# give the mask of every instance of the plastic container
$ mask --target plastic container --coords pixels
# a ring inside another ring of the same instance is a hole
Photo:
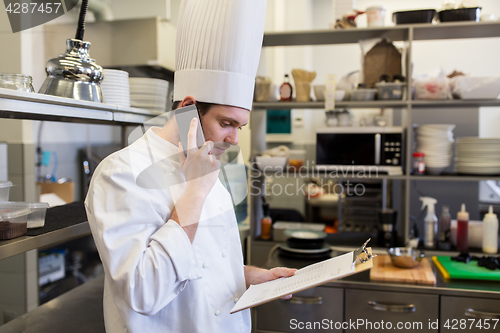
[[[49,203],[40,202],[36,203],[18,202],[5,202],[9,207],[17,209],[24,209],[26,208],[32,210],[28,216],[27,227],[28,229],[32,228],[36,228],[43,227],[45,223],[45,218],[46,212],[49,207]]]
[[[396,24],[405,24],[426,23],[432,23],[434,17],[437,11],[433,9],[423,9],[421,10],[403,11],[393,12],[393,22]]]
[[[447,99],[451,98],[451,91],[449,81],[449,79],[445,78],[428,78],[424,79],[416,79],[414,85],[415,83],[415,99]]]
[[[497,99],[500,94],[500,76],[494,77],[482,77],[462,76],[458,76],[451,79],[452,92],[454,96],[463,99]]]
[[[8,203],[2,202],[4,203],[0,203],[0,240],[5,240],[10,239],[24,235],[27,231],[27,224],[28,216],[31,211],[29,208],[17,208],[13,207]]]
[[[272,83],[270,78],[257,76],[256,79],[254,97],[255,97],[255,101],[260,102],[266,102],[270,101],[271,96],[270,91],[271,93],[271,85]]]
[[[439,11],[438,16],[441,22],[464,21],[474,21],[479,22],[481,14],[481,7],[475,7],[471,8],[462,8]]]
[[[290,170],[294,170],[297,171],[304,165],[306,152],[305,150],[290,150],[289,153],[289,166]]]
[[[406,85],[405,83],[397,82],[377,82],[376,86],[378,90],[378,95],[377,95],[379,100],[402,100],[403,98],[404,88]]]
[[[366,9],[367,19],[367,26],[370,27],[383,27],[384,25],[385,18],[386,8],[385,6],[371,6]]]
[[[5,202],[9,200],[10,188],[13,186],[12,182],[8,181],[0,181],[0,202]]]
[[[282,171],[284,168],[287,162],[287,158],[285,157],[273,157],[261,156],[257,156],[256,159],[257,166],[260,170],[265,171],[271,172],[276,171]]]
[[[351,100],[357,101],[370,100],[374,100],[377,89],[376,89],[360,88],[362,89],[357,89],[352,91],[351,94]]]
[[[412,172],[415,175],[424,175],[425,173],[425,165],[424,158],[425,154],[422,152],[415,152],[411,155],[413,155],[414,162]]]

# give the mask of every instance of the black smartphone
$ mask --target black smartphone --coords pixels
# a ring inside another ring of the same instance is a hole
[[[203,132],[199,115],[196,105],[190,105],[185,107],[174,110],[174,112],[179,132],[180,137],[184,152],[185,156],[187,156],[188,142],[188,133],[190,128],[190,124],[193,118],[198,118],[198,124],[196,138],[196,147],[201,148],[205,142],[205,138]]]

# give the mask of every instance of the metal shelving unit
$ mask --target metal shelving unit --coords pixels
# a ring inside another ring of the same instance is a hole
[[[0,118],[40,120],[68,122],[82,123],[103,124],[125,126],[137,124],[141,124],[158,116],[146,110],[140,109],[123,107],[115,105],[76,100],[60,97],[12,90],[0,88]]]
[[[467,182],[471,182],[484,181],[489,180],[500,181],[500,175],[491,176],[485,175],[486,176],[472,175],[448,174],[444,174],[442,175],[426,175],[422,176],[412,175],[407,176],[409,180],[416,181],[440,181]]]
[[[269,177],[284,178],[305,177],[318,177],[327,176],[331,177],[333,173],[336,176],[332,178],[345,179],[368,180],[380,180],[384,179],[393,180],[405,180],[409,177],[405,175],[394,175],[380,174],[369,177],[363,176],[359,176],[356,171],[352,172],[346,172],[346,173],[331,171],[325,171],[313,169],[302,169],[296,172],[284,170],[285,171],[264,171],[253,169],[251,173],[253,177]]]
[[[336,108],[407,108],[411,106],[414,109],[437,107],[452,108],[481,107],[500,107],[500,100],[463,100],[456,99],[452,100],[422,100],[400,101],[383,101],[379,100],[371,101],[341,101],[335,103]],[[313,101],[309,102],[255,102],[253,106],[255,110],[260,111],[282,109],[313,109],[324,110],[324,102],[320,101]]]
[[[482,107],[500,107],[500,100],[464,100],[454,99],[452,100],[440,100],[430,101],[418,100],[414,100],[410,102],[412,109],[431,108],[441,107],[446,108],[459,108]]]
[[[145,123],[157,122],[161,126],[166,121],[164,116],[153,114],[146,110],[92,102],[75,100],[61,97],[17,91],[0,88],[0,118],[21,119],[70,122],[75,123],[103,124],[121,126],[122,130],[129,126],[139,125]],[[15,255],[31,250],[67,241],[91,234],[88,222],[83,222],[37,236],[23,236],[8,240],[0,241],[0,260]]]
[[[403,25],[392,27],[337,30],[326,30],[265,33],[264,37],[263,46],[267,47],[282,46],[323,45],[357,43],[362,39],[386,37],[393,41],[400,41],[405,42],[406,52],[405,69],[411,69],[412,41],[451,39],[484,38],[500,38],[500,22],[452,22],[450,23]],[[450,113],[456,108],[500,107],[500,100],[407,100],[405,101],[344,101],[335,103],[337,108],[394,108],[404,110],[403,125],[406,129],[407,138],[412,138],[412,113],[427,108],[448,108]],[[465,175],[451,174],[435,176],[430,175],[420,176],[410,175],[410,169],[412,142],[407,139],[405,175],[399,176],[380,175],[376,178],[402,181],[402,216],[404,220],[404,236],[406,241],[409,229],[410,201],[410,181],[433,181],[474,182],[486,180],[500,180],[500,176]],[[257,155],[265,149],[266,126],[265,112],[251,112],[252,141],[252,156]],[[255,111],[260,111],[282,109],[299,109],[324,110],[324,102],[308,102],[304,103],[290,102],[256,102],[253,106]],[[252,236],[257,237],[259,228],[258,222],[262,214],[259,198],[251,198],[251,216]],[[272,176],[274,174],[252,171],[252,177]],[[405,73],[409,80],[406,96],[411,96],[411,75]]]
[[[55,244],[86,236],[91,234],[90,228],[88,222],[83,222],[71,226],[50,232],[36,236],[21,236],[13,239],[0,241],[0,260],[12,256],[35,249],[49,246]]]
[[[482,176],[478,175],[454,174],[430,175],[395,175],[379,174],[371,177],[357,176],[356,173],[349,172],[346,174],[332,172],[336,175],[332,178],[345,179],[368,180],[381,180],[385,179],[390,180],[430,181],[454,181],[471,182],[491,180],[500,181],[500,175],[491,176],[487,175]],[[331,177],[332,173],[314,169],[301,170],[300,172],[274,171],[273,172],[257,170],[253,169],[251,173],[253,177],[272,177],[285,178],[301,177],[305,176],[310,177],[316,176],[318,177],[327,176]]]
[[[314,101],[310,102],[255,102],[253,106],[255,110],[261,110],[286,109],[317,109],[324,110],[325,103],[320,101]],[[335,103],[336,108],[405,108],[409,105],[407,101],[340,101]]]

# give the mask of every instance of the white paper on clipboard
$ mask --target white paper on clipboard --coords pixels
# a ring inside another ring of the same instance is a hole
[[[251,285],[241,297],[230,312],[233,313],[278,299],[284,296],[314,287],[328,282],[337,279],[367,270],[373,268],[373,260],[371,257],[371,248],[365,248],[370,258],[361,264],[358,259],[353,265],[353,259],[354,251],[310,265],[296,271],[293,277],[282,278],[255,285]]]

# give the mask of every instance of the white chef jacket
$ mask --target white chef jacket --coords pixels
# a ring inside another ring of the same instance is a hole
[[[250,310],[246,310],[233,314],[228,313],[246,288],[240,238],[230,194],[218,180],[204,202],[200,222],[192,244],[183,229],[174,221],[169,218],[174,205],[185,188],[185,180],[177,155],[177,147],[155,134],[160,128],[150,128],[144,136],[129,146],[111,155],[101,162],[93,175],[85,205],[91,230],[105,270],[104,301],[104,313],[105,325],[107,333],[124,332],[184,332],[188,333],[201,332],[251,332]]]

